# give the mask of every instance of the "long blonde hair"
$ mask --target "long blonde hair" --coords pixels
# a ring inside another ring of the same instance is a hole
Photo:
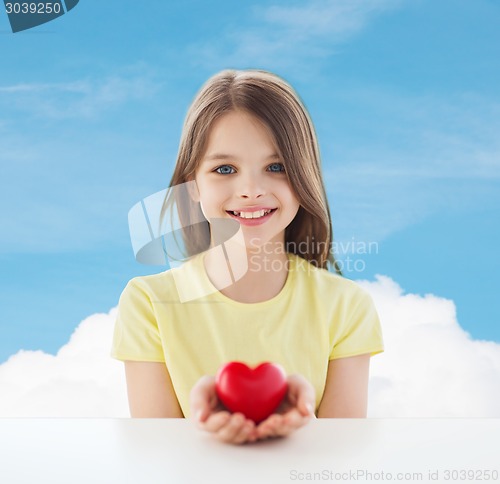
[[[295,253],[318,267],[328,269],[329,262],[336,273],[342,274],[332,252],[333,236],[331,218],[321,172],[319,148],[313,124],[305,107],[291,86],[279,76],[263,70],[223,70],[210,78],[202,87],[189,108],[184,124],[174,172],[168,187],[174,187],[193,180],[197,168],[206,151],[210,130],[215,121],[223,115],[236,110],[249,113],[261,121],[271,134],[287,174],[290,185],[300,203],[300,207],[294,219],[285,230],[285,245],[287,252]],[[210,243],[209,223],[191,225],[192,221],[202,218],[200,205],[184,200],[175,199],[175,191],[167,191],[160,214],[160,225],[170,205],[177,201],[178,216],[182,224],[182,235],[189,257],[209,249]],[[297,250],[305,245],[305,252]]]

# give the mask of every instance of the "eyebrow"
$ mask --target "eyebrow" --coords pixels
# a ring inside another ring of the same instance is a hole
[[[234,155],[222,153],[217,153],[210,155],[203,158],[204,161],[228,160],[230,159],[235,160],[239,159],[238,158],[238,157]],[[270,155],[264,160],[274,159],[278,159],[280,158],[278,154],[274,153]]]

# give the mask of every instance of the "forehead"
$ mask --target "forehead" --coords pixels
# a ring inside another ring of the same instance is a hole
[[[222,116],[213,123],[208,135],[204,159],[213,159],[214,155],[218,153],[227,152],[245,154],[243,153],[260,154],[264,153],[268,156],[277,154],[276,145],[271,131],[263,122],[253,115],[241,112],[231,112]]]

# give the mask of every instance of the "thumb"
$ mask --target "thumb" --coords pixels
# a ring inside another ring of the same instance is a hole
[[[206,402],[201,399],[197,399],[196,401],[192,403],[191,407],[192,411],[192,417],[194,420],[195,424],[203,424],[208,418],[210,414],[210,409]]]
[[[203,407],[197,410],[195,416],[195,418],[198,422],[203,423],[207,418],[209,413],[207,408],[205,407],[207,406],[203,406]]]
[[[298,407],[303,416],[312,416],[314,413],[314,409],[313,405],[309,399],[305,396],[304,396],[302,397],[301,397],[298,403]]]
[[[294,382],[293,383],[294,388],[297,399],[297,407],[300,412],[303,416],[311,416],[314,414],[315,398],[315,391],[314,389],[307,379],[300,375],[293,375],[290,379],[290,383]]]
[[[202,377],[193,387],[190,393],[190,405],[194,417],[198,422],[203,422],[207,419],[210,412],[209,404],[210,402],[211,387],[213,384],[211,377]]]

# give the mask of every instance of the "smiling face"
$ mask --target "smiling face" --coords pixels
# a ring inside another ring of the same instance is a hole
[[[202,211],[207,220],[214,218],[233,218],[240,222],[247,248],[258,247],[268,242],[272,242],[284,244],[285,228],[291,223],[298,211],[300,205],[292,190],[270,134],[255,116],[239,111],[234,111],[224,115],[215,122],[211,129],[206,149],[194,176],[198,192],[194,198],[200,202]],[[244,216],[259,216],[255,212],[262,208],[275,210],[265,217],[249,219],[235,216],[231,211],[244,211]]]

